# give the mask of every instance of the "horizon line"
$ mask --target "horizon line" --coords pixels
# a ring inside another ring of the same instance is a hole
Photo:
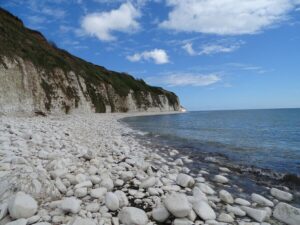
[[[276,107],[274,108],[248,108],[232,109],[205,109],[189,110],[187,108],[187,112],[196,112],[203,111],[201,112],[208,111],[238,111],[255,110],[274,110],[291,109],[300,109],[300,107]]]

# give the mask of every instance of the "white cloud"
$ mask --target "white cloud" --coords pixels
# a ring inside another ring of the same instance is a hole
[[[143,60],[148,60],[146,61],[152,60],[157,64],[164,64],[169,63],[169,59],[168,55],[165,50],[161,49],[154,49],[150,51],[146,51],[139,53],[135,53],[135,54],[131,56],[127,56],[127,59],[132,62],[135,62]]]
[[[139,7],[141,7],[147,4],[147,3],[152,1],[153,2],[159,2],[162,0],[92,0],[95,2],[105,4],[115,4],[120,3],[129,2]]]
[[[38,14],[41,14],[45,16],[53,18],[57,20],[65,18],[67,14],[67,12],[63,9],[53,5],[63,3],[63,0],[46,0],[42,1],[38,0],[30,0],[26,1],[20,1],[17,3],[21,6],[26,6],[29,10],[34,12]]]
[[[220,53],[229,53],[234,51],[241,47],[239,46],[241,45],[237,44],[229,45],[227,46],[219,44],[210,44],[202,46],[202,50],[199,53],[199,55],[210,55]]]
[[[224,41],[220,41],[216,43],[202,45],[200,50],[196,50],[193,48],[193,44],[189,42],[182,46],[182,47],[188,54],[192,56],[199,55],[210,55],[220,53],[229,53],[235,51],[240,48],[241,45],[245,43],[241,41],[231,42]]]
[[[167,0],[167,4],[173,8],[169,14],[167,19],[160,24],[161,27],[178,31],[191,32],[196,32],[223,35],[230,35],[253,34],[261,31],[286,19],[290,11],[295,8],[299,1],[295,0],[215,0]]]
[[[129,2],[125,0],[112,0],[114,1],[110,0],[92,0],[95,2],[105,4],[103,3],[108,4],[114,4],[122,2]]]
[[[217,74],[204,74],[184,73],[173,73],[175,74],[170,74],[161,76],[157,78],[153,78],[149,80],[150,83],[161,84],[165,85],[169,87],[180,86],[199,86],[197,87],[204,86],[209,86],[221,81],[221,77]]]
[[[28,16],[27,18],[31,24],[37,25],[38,24],[42,24],[46,22],[47,22],[46,18],[39,16],[34,15],[32,16]]]
[[[188,54],[192,56],[197,54],[193,48],[192,43],[187,43],[181,47],[188,53]]]
[[[235,71],[240,71],[238,72],[239,74],[242,73],[244,71],[249,71],[255,74],[264,74],[268,72],[273,71],[268,69],[263,68],[260,66],[246,64],[240,63],[228,63],[223,66],[227,67],[231,68],[229,69],[235,72],[233,73],[238,73]]]
[[[45,15],[50,16],[51,16],[57,19],[61,19],[65,17],[66,15],[66,11],[63,10],[59,8],[56,8],[44,7],[40,12]]]
[[[116,31],[123,32],[133,32],[139,29],[139,23],[135,20],[140,17],[140,12],[129,2],[122,4],[118,9],[112,10],[108,12],[94,13],[88,14],[83,18],[81,26],[86,33],[92,36],[96,36],[99,39],[103,41],[111,41],[117,39],[112,33]]]

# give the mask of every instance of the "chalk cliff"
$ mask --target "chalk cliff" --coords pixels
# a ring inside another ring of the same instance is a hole
[[[23,25],[22,21],[5,10],[0,8],[0,114],[23,113],[43,113],[48,114],[82,112],[95,112],[99,113],[112,112],[147,111],[176,111],[180,110],[180,105],[178,97],[173,93],[158,87],[149,86],[142,80],[138,80],[128,74],[111,71],[103,67],[92,64],[72,55],[66,51],[58,48],[53,43],[49,43],[43,35],[37,31],[31,30],[27,28]]]

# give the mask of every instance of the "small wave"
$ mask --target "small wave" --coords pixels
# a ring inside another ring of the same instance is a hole
[[[139,131],[137,131],[137,134],[143,136],[145,136],[149,134],[149,132]]]

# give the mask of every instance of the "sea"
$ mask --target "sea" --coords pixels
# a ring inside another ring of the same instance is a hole
[[[203,167],[203,161],[224,165],[240,172],[255,176],[264,181],[266,177],[280,180],[284,184],[293,183],[297,189],[300,187],[300,109],[263,109],[261,110],[235,110],[213,111],[195,111],[177,114],[131,117],[126,118],[122,120],[132,128],[140,131],[140,138],[146,141],[150,141],[158,145],[171,147],[182,150],[183,154],[187,154],[198,159],[196,160]]]

